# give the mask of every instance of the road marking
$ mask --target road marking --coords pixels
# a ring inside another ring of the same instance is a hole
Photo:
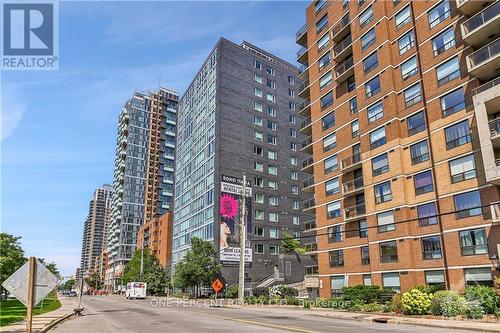
[[[267,323],[259,322],[243,319],[228,317],[209,314],[205,313],[208,316],[214,317],[216,318],[234,321],[250,324],[268,327],[297,332],[306,333],[320,333],[322,332],[310,330],[302,328],[272,324]]]

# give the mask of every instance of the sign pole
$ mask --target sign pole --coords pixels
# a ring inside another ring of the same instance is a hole
[[[26,333],[32,333],[32,314],[33,304],[35,297],[35,288],[36,266],[36,257],[30,257],[29,262],[29,266],[28,289],[27,311],[26,328]]]
[[[81,303],[83,291],[84,283],[84,279],[83,274],[80,281],[79,295],[78,304],[78,305],[77,309],[81,309]]]
[[[240,237],[240,256],[239,277],[239,281],[238,296],[240,304],[243,305],[244,303],[245,271],[245,261],[246,239],[246,176],[247,175],[243,174],[243,185],[242,204],[241,217],[240,228],[241,232]]]

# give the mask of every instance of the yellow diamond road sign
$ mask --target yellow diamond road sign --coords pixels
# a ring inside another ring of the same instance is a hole
[[[9,292],[26,306],[28,303],[28,292],[29,270],[29,261],[22,266],[3,283],[2,286],[9,291]],[[52,291],[58,282],[58,278],[47,269],[43,264],[36,260],[36,271],[34,301],[34,305],[36,305]]]

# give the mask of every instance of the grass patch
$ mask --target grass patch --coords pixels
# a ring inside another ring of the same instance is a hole
[[[4,301],[0,302],[0,326],[4,326],[25,319],[26,315],[26,308],[21,302],[16,299],[9,299]],[[57,309],[62,306],[60,302],[52,291],[48,296],[35,307],[33,309],[33,315],[38,315],[52,311]]]

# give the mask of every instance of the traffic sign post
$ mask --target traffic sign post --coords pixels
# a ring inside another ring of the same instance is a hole
[[[36,261],[35,257],[30,257],[29,262],[28,285],[27,311],[26,328],[26,333],[32,333],[32,312],[35,289],[36,269]]]

